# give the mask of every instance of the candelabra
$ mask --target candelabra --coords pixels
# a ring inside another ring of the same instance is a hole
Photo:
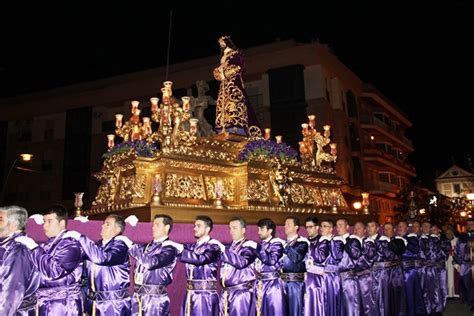
[[[151,105],[151,117],[144,117],[140,120],[139,101],[132,101],[131,115],[130,120],[122,124],[123,114],[115,114],[116,122],[116,134],[125,141],[145,140],[149,143],[160,142],[162,152],[168,152],[173,148],[181,146],[189,146],[195,144],[198,124],[198,119],[191,119],[190,108],[190,97],[182,97],[182,104],[179,103],[177,99],[172,96],[172,81],[165,81],[162,90],[162,103],[158,105],[159,99],[155,97],[150,99]],[[158,123],[158,129],[153,132],[152,128],[151,121]],[[108,136],[109,148],[114,145],[113,138]],[[189,131],[185,131],[185,125],[189,125]]]
[[[299,148],[303,164],[303,167],[311,169],[315,167],[320,168],[323,161],[330,162],[336,162],[337,154],[336,143],[331,143],[330,136],[330,125],[326,125],[323,127],[324,133],[322,134],[316,130],[316,119],[315,115],[308,115],[309,123],[302,123],[302,128],[303,140],[299,142]],[[325,152],[325,148],[328,144],[330,147],[330,153]]]

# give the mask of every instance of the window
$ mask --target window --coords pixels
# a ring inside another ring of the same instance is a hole
[[[44,134],[44,140],[46,141],[50,141],[54,139],[54,129],[45,129]]]
[[[54,138],[54,120],[51,120],[49,119],[45,121],[44,140],[47,141],[52,141]]]
[[[384,172],[380,172],[379,175],[379,181],[382,182],[389,183],[389,173]]]
[[[461,192],[461,185],[459,184],[453,184],[453,190],[456,194],[460,194]]]
[[[358,111],[357,106],[356,99],[353,92],[350,90],[346,92],[346,96],[348,108],[348,113],[349,117],[358,117]]]

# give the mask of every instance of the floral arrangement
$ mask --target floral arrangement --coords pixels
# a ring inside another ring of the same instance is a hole
[[[289,146],[284,143],[278,143],[272,140],[259,139],[248,142],[241,152],[239,154],[238,160],[241,161],[259,160],[262,161],[269,160],[273,158],[279,158],[281,162],[285,163],[289,163],[296,162],[298,154],[296,150]]]
[[[131,152],[135,152],[136,156],[150,158],[155,156],[158,151],[158,146],[154,143],[149,143],[145,140],[137,140],[135,141],[131,141],[123,142],[112,147],[109,151],[102,155],[102,158],[107,159],[115,155]]]

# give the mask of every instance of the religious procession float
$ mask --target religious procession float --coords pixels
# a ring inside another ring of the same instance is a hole
[[[131,117],[125,121],[123,114],[116,114],[116,135],[107,135],[109,149],[104,155],[103,169],[94,176],[100,184],[91,208],[83,213],[91,218],[103,218],[110,213],[119,213],[126,216],[134,214],[142,221],[151,221],[155,214],[168,213],[178,222],[193,222],[196,215],[203,214],[209,215],[218,223],[223,223],[237,215],[243,216],[251,223],[265,216],[280,220],[291,214],[306,216],[313,214],[324,214],[338,216],[342,213],[351,214],[340,188],[342,181],[334,172],[337,155],[336,144],[331,143],[330,125],[325,125],[322,132],[316,130],[316,116],[308,115],[308,122],[302,123],[302,138],[299,144],[299,153],[284,143],[282,136],[271,137],[271,131],[268,127],[262,131],[253,125],[245,135],[234,134],[228,129],[215,135],[201,136],[198,118],[193,118],[192,97],[174,98],[172,91],[172,82],[166,81],[162,90],[162,99],[151,98],[151,117],[142,117],[139,101],[131,101]],[[118,137],[123,141],[116,144]]]

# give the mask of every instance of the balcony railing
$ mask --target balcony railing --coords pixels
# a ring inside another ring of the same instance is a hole
[[[412,142],[401,132],[393,127],[378,119],[372,116],[365,115],[361,115],[360,118],[360,123],[363,124],[371,125],[375,125],[382,128],[386,131],[400,139],[411,147],[412,147]]]

